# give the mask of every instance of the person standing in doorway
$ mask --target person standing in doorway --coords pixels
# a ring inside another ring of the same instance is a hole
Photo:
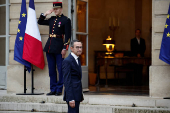
[[[144,53],[146,49],[145,41],[142,37],[141,39],[141,30],[139,29],[138,28],[135,32],[135,38],[131,39],[131,48],[132,56],[140,57],[144,57]]]
[[[40,18],[39,16],[38,24],[42,25],[46,25],[49,26],[49,37],[44,48],[44,52],[46,52],[46,57],[47,57],[49,73],[50,81],[50,90],[51,90],[48,94],[47,92],[47,96],[51,95],[55,95],[57,96],[62,94],[63,84],[62,64],[62,60],[63,61],[69,45],[71,36],[71,23],[70,19],[62,14],[62,2],[53,2],[53,9],[46,11],[46,13],[41,13]],[[47,15],[50,15],[53,11],[55,14],[55,16],[51,16],[49,19],[45,19]],[[56,64],[57,66],[57,67],[59,75],[59,79],[57,82],[57,77]],[[64,37],[65,34],[65,39]]]
[[[68,57],[64,59],[62,67],[63,70],[64,84],[65,87],[64,96],[63,100],[67,102],[68,108],[68,113],[79,113],[79,108],[80,102],[84,100],[82,89],[82,81],[81,83],[82,76],[82,72],[80,58],[79,58],[82,53],[82,43],[78,40],[73,40],[71,43],[71,52]]]
[[[132,56],[139,57],[137,58],[144,57],[145,50],[146,50],[145,40],[142,38],[141,37],[141,31],[142,30],[138,29],[135,31],[135,38],[131,39],[131,48]],[[143,76],[142,72],[143,74],[143,64],[136,64],[136,63],[132,66],[134,66],[134,71],[135,77],[134,75],[135,79],[134,77],[135,81],[135,85],[139,86],[142,85],[142,80]]]

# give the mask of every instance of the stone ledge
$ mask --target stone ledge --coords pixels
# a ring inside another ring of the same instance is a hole
[[[82,105],[81,103],[80,108],[80,113],[147,113],[169,113],[170,111],[170,109],[164,108],[153,108],[135,107],[123,107],[115,106],[117,107],[112,106],[94,105]],[[0,110],[3,111],[31,111],[33,109],[37,112],[67,112],[67,105],[65,104],[54,104],[50,103],[46,104],[32,103],[8,103],[0,102]]]

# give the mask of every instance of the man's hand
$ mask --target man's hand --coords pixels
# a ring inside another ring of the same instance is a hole
[[[74,108],[75,106],[75,101],[70,101],[69,104],[71,108]]]
[[[47,12],[43,15],[46,16],[50,14],[55,10],[51,9],[47,11],[45,11]]]
[[[141,57],[141,55],[139,54],[137,54],[137,57]]]
[[[61,52],[62,56],[62,58],[65,58],[66,52],[66,50],[64,48]]]

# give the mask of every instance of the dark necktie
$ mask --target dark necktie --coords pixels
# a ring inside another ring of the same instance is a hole
[[[78,65],[81,66],[80,58],[78,56],[77,60],[78,58]]]
[[[78,56],[78,63],[80,74],[81,72],[81,78],[82,76],[82,72],[80,59]]]

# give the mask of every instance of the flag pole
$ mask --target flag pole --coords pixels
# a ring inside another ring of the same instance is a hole
[[[34,93],[34,88],[35,90],[34,85],[34,73],[35,69],[33,69],[33,65],[31,63],[31,69],[32,81],[32,93]]]
[[[32,80],[31,93],[26,93],[26,89],[27,91],[26,86],[26,72],[27,70],[25,66],[24,67],[24,93],[18,93],[15,95],[42,95],[45,93],[34,93],[34,88],[35,90],[34,85],[34,74],[35,68],[34,70],[32,63],[31,66],[31,75],[32,79],[31,77]]]
[[[31,87],[32,92],[31,90],[32,93],[28,95],[43,95],[45,93],[34,93],[34,88],[35,90],[34,85],[34,73],[35,69],[33,68],[33,64],[31,64],[31,69],[32,81],[32,89]]]
[[[27,70],[25,66],[24,67],[24,92],[25,94],[27,89],[26,88],[26,72]]]

